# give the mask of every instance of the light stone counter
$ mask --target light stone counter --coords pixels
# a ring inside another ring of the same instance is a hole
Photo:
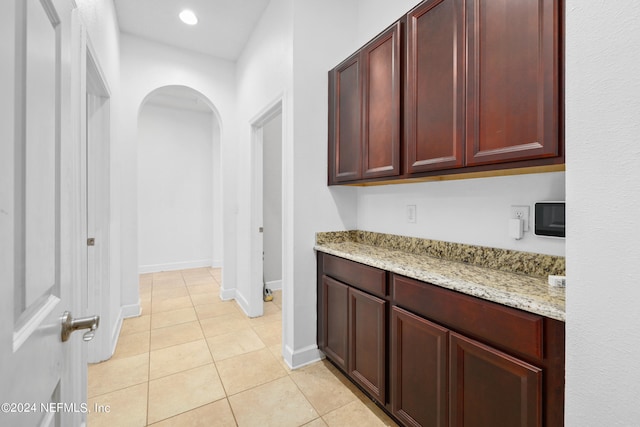
[[[330,234],[332,238],[324,238],[330,233],[318,233],[315,250],[378,268],[466,294],[558,320],[565,321],[565,289],[550,287],[545,278],[499,270],[435,257],[382,246],[376,246],[355,241],[354,234],[345,234],[346,238],[333,238],[335,233]],[[549,274],[558,274],[561,272],[555,271]]]

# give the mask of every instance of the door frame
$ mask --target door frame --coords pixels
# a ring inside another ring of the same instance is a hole
[[[282,164],[281,177],[282,199],[282,225],[283,235],[287,233],[286,228],[287,223],[284,211],[287,188],[284,181],[285,138],[284,97],[282,93],[264,108],[250,120],[251,130],[251,197],[250,220],[250,283],[247,312],[249,317],[257,317],[263,315],[263,233],[258,230],[263,226],[263,126],[277,115],[282,114],[281,124],[282,128]],[[282,243],[282,288],[284,293],[286,280],[285,275],[285,240],[283,236]]]
[[[101,250],[95,255],[89,256],[89,247],[85,246],[81,265],[83,281],[82,315],[100,315],[102,327],[88,346],[88,363],[95,363],[109,359],[114,352],[120,328],[120,319],[114,322],[110,308],[111,281],[110,270],[110,214],[111,210],[110,195],[111,156],[110,143],[110,123],[111,119],[110,106],[111,92],[104,71],[97,60],[98,56],[84,27],[81,23],[80,68],[81,87],[80,91],[81,115],[80,119],[81,143],[81,200],[83,236],[82,242],[87,242],[88,234],[89,221],[102,231],[99,243]],[[89,93],[104,100],[104,105],[96,111],[100,116],[99,133],[91,132],[87,114],[93,107],[88,100]],[[89,177],[96,182],[92,189],[100,189],[96,195],[100,199],[101,209],[88,209]],[[100,146],[99,150],[88,151],[89,138],[97,137],[96,145]],[[91,280],[89,275],[96,271],[100,272],[96,280]],[[96,166],[92,171],[90,165]],[[112,331],[110,325],[116,326]]]

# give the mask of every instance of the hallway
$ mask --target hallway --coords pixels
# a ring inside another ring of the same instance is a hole
[[[220,269],[202,268],[140,275],[141,317],[124,320],[115,355],[109,361],[89,366],[88,411],[88,427],[109,426],[303,426],[370,426],[397,425],[329,363],[323,360],[292,372],[281,359],[281,291],[274,292],[274,300],[264,304],[264,316],[252,319],[246,317],[233,301],[226,302],[219,299]]]

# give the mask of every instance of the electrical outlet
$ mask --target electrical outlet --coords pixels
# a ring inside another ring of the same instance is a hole
[[[408,223],[416,223],[417,221],[417,214],[416,205],[407,205],[406,208],[406,218]]]
[[[530,207],[525,205],[513,205],[510,209],[510,219],[522,219],[524,224],[524,232],[529,231],[529,227]]]
[[[549,275],[548,278],[548,282],[550,286],[555,287],[559,287],[563,288],[566,287],[566,276],[554,275]]]

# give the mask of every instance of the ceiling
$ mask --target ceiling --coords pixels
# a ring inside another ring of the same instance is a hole
[[[225,59],[235,61],[242,51],[252,31],[270,0],[114,0],[121,32],[180,48],[187,49]],[[189,26],[181,22],[177,15],[184,9],[191,9],[197,15],[199,22],[194,26]]]

